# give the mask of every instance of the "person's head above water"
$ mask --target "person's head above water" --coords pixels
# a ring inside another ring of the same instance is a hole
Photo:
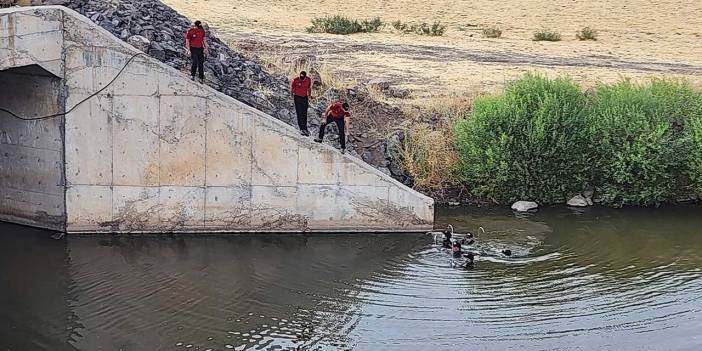
[[[197,19],[194,23],[194,26],[198,28],[202,28],[202,22],[198,20]]]
[[[305,71],[301,71],[299,75],[300,79],[304,80],[307,75],[307,72]]]
[[[510,256],[512,255],[512,251],[509,249],[504,249],[506,250],[502,250],[502,253],[506,256]]]
[[[347,102],[343,102],[342,106],[345,111],[348,111],[350,107],[350,106]]]

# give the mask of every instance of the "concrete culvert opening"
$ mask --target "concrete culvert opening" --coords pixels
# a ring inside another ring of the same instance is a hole
[[[0,109],[0,220],[58,230],[65,229],[64,158],[63,116],[32,120],[22,120]],[[22,118],[33,118],[62,113],[64,108],[61,97],[61,80],[38,65],[32,65],[0,71],[0,108],[8,110]]]

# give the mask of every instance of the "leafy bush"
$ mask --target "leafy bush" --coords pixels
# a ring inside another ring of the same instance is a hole
[[[597,41],[597,31],[588,27],[584,27],[583,29],[576,33],[576,38],[582,41],[589,40]]]
[[[628,81],[610,86],[601,86],[595,89],[589,114],[589,120],[592,150],[591,156],[594,162],[594,180],[604,204],[619,207],[625,205],[652,205],[672,200],[686,187],[685,175],[690,173],[689,161],[694,147],[688,133],[684,133],[684,126],[702,111],[695,108],[694,100],[700,97],[685,83],[659,80],[647,85],[636,85]]]
[[[670,80],[656,80],[644,85],[637,85],[628,81],[596,87],[591,93],[585,94],[570,80],[562,78],[552,80],[536,75],[528,75],[507,85],[504,95],[483,97],[476,100],[471,113],[458,121],[453,128],[460,161],[458,177],[473,189],[473,193],[500,202],[528,199],[546,203],[561,202],[586,187],[594,187],[601,204],[617,207],[628,205],[656,205],[695,193],[702,193],[702,91],[696,91],[686,82]]]
[[[437,36],[442,36],[445,32],[446,26],[440,22],[437,21],[430,25],[426,23],[416,24],[405,23],[399,20],[392,23],[393,28],[403,33],[407,34],[412,33],[420,35]]]
[[[688,173],[692,192],[696,192],[698,195],[702,195],[702,94],[699,94],[698,101],[698,113],[691,118],[686,128],[687,134],[692,144],[692,150],[690,158]]]
[[[562,78],[552,80],[538,75],[530,74],[507,85],[504,95],[479,97],[475,102],[471,113],[456,123],[454,129],[460,160],[458,176],[472,188],[474,194],[483,196],[498,202],[506,202],[528,199],[546,203],[563,202],[566,197],[582,190],[588,180],[589,162],[583,155],[582,149],[587,142],[585,110],[586,106],[585,97],[578,86],[568,79]]]
[[[384,26],[384,22],[379,18],[375,18],[371,20],[364,20],[360,22],[358,20],[352,19],[342,16],[337,15],[330,17],[321,17],[312,19],[312,26],[307,28],[307,32],[312,33],[324,33],[348,35],[348,34],[377,32]]]
[[[559,41],[561,40],[561,36],[558,32],[546,30],[541,30],[536,32],[535,31],[533,38],[534,41]]]
[[[484,28],[482,32],[484,37],[489,38],[500,38],[502,34],[502,32],[500,28],[496,27],[490,27],[488,28]]]

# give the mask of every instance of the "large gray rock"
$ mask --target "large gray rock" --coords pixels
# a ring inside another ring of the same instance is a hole
[[[584,196],[580,194],[578,194],[567,201],[567,205],[573,207],[584,207],[591,206],[592,204],[592,200],[587,198]]]
[[[531,201],[518,201],[511,205],[512,209],[519,212],[525,212],[537,209],[539,205],[535,202]]]
[[[148,53],[148,50],[151,44],[150,40],[140,35],[133,35],[128,38],[127,41],[129,44],[142,51],[143,52]]]

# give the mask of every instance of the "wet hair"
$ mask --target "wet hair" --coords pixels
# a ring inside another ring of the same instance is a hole
[[[473,234],[469,232],[465,234],[466,238],[473,238]]]
[[[344,110],[348,110],[350,106],[349,105],[347,102],[344,102],[342,105],[342,106]]]
[[[195,26],[199,28],[202,28],[202,24],[201,21],[197,20],[194,23]]]
[[[301,71],[300,74],[300,76],[307,76],[307,72],[305,71]]]
[[[505,249],[507,250],[502,250],[502,253],[506,256],[510,256],[512,255],[512,251],[509,249]]]

